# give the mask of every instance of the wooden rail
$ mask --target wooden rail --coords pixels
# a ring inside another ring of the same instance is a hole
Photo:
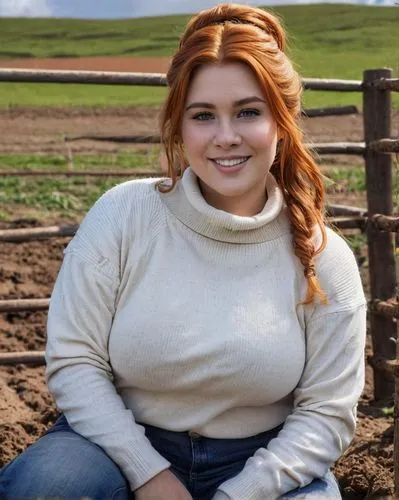
[[[11,82],[53,83],[76,84],[125,85],[148,86],[167,86],[166,74],[161,73],[142,73],[132,72],[126,73],[103,71],[56,70],[21,69],[9,68],[0,68],[0,81]],[[374,80],[366,82],[358,80],[326,79],[314,78],[302,78],[303,88],[309,90],[324,91],[357,92],[372,87],[375,89],[382,90],[399,91],[399,79],[385,78],[380,79],[378,77]]]
[[[52,237],[66,237],[73,236],[76,232],[79,226],[78,223],[74,225],[66,225],[32,228],[10,229],[4,229],[0,230],[0,242],[20,242],[45,239]]]
[[[394,139],[384,138],[386,139],[381,139],[374,141],[373,141],[368,144],[368,148],[376,152],[391,153],[395,153],[399,152],[399,139]]]
[[[318,117],[333,116],[340,116],[352,114],[358,114],[359,111],[355,105],[349,105],[345,106],[339,106],[331,107],[317,108],[301,109],[301,115],[308,118]]]
[[[306,144],[306,146],[319,155],[339,154],[348,155],[363,155],[366,149],[365,142],[339,142],[337,143],[324,143]],[[160,136],[101,136],[86,135],[82,136],[65,137],[65,142],[70,142],[84,140],[102,141],[107,142],[138,144],[138,143],[145,144],[159,144],[161,140]],[[389,146],[385,145],[383,146],[389,149]]]
[[[370,302],[370,309],[375,313],[387,316],[391,318],[399,318],[399,302],[395,299],[388,301],[380,301],[376,299]]]
[[[0,300],[0,313],[6,312],[7,313],[11,313],[29,311],[39,311],[48,310],[49,304],[49,298],[42,299],[20,299]]]
[[[399,79],[394,79],[385,77],[381,77],[371,81],[364,82],[363,87],[364,88],[369,88],[371,87],[378,90],[399,91]]]
[[[0,230],[0,242],[24,242],[41,240],[56,237],[73,237],[79,227],[79,224],[65,225],[44,227],[32,228],[6,229]],[[340,229],[365,229],[367,220],[365,216],[364,209],[359,209],[355,207],[345,207],[332,205],[327,207],[327,211],[330,215],[328,219],[329,224]]]
[[[98,170],[94,169],[86,170],[35,170],[4,170],[0,168],[0,175],[3,176],[32,177],[49,176],[47,177],[127,177],[131,178],[140,177],[163,177],[165,174],[160,171],[155,171],[136,169],[117,169]]]
[[[399,233],[399,216],[388,216],[380,214],[375,214],[370,217],[369,221],[374,227],[379,229],[380,231],[395,232]]]
[[[166,75],[161,73],[139,73],[133,72],[129,73],[98,71],[57,70],[18,69],[8,68],[0,69],[0,81],[13,82],[36,83],[81,84],[120,85],[153,86],[166,86]]]
[[[25,352],[14,352],[0,353],[0,365],[11,365],[22,364],[45,365],[45,351],[27,351]]]
[[[156,73],[128,73],[89,71],[63,70],[46,70],[5,68],[0,70],[0,81],[15,82],[55,83],[74,84],[128,85],[147,86],[167,86],[166,74]],[[305,78],[301,81],[305,89],[318,90],[349,91],[362,91],[362,82],[355,80],[327,79]]]

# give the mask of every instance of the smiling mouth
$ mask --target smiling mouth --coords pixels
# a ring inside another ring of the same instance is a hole
[[[230,159],[213,159],[212,161],[219,165],[223,167],[233,167],[241,164],[248,160],[251,156],[247,156],[245,157]]]

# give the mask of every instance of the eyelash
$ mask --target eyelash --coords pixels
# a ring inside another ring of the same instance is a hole
[[[213,118],[213,114],[209,112],[202,112],[195,114],[192,118],[195,120],[202,121],[206,121]],[[259,110],[255,109],[245,109],[240,111],[239,115],[241,114],[245,114],[244,118],[250,118],[254,116],[258,116],[261,114]]]

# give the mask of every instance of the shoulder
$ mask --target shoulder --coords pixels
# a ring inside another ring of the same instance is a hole
[[[364,304],[365,300],[363,288],[357,263],[355,256],[345,239],[330,228],[326,227],[326,247],[315,259],[316,274],[320,281],[321,286],[327,295],[329,303],[326,307],[326,312],[336,312],[348,309],[352,309]]]
[[[160,179],[147,178],[145,179],[127,181],[117,185],[107,191],[96,201],[87,214],[82,223],[82,227],[89,225],[96,225],[97,223],[106,228],[107,225],[111,225],[113,229],[120,227],[137,212],[145,212],[151,215],[151,209],[155,209],[158,201],[158,191],[156,185]]]
[[[144,179],[132,180],[121,183],[106,191],[96,202],[91,209],[89,213],[105,207],[116,211],[120,214],[125,214],[132,210],[139,208],[144,203],[154,201],[157,199],[157,183],[162,179],[156,178],[146,178]]]
[[[340,261],[341,265],[349,265],[351,268],[354,263],[357,266],[354,254],[344,237],[339,234],[329,227],[326,227],[326,245],[324,249],[316,259],[320,270],[336,264]]]
[[[121,246],[127,244],[127,234],[130,239],[132,234],[139,237],[135,239],[139,241],[145,227],[152,229],[156,226],[153,222],[159,219],[160,208],[159,194],[156,186],[160,179],[149,178],[124,182],[115,186],[106,192],[96,201],[82,221],[75,236],[68,246],[66,252],[79,254],[87,260],[98,260],[100,256],[119,256]]]

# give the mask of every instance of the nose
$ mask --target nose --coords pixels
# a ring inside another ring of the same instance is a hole
[[[215,146],[224,149],[229,149],[242,143],[242,139],[238,131],[234,126],[231,120],[221,120],[218,125],[215,131],[213,142]]]

